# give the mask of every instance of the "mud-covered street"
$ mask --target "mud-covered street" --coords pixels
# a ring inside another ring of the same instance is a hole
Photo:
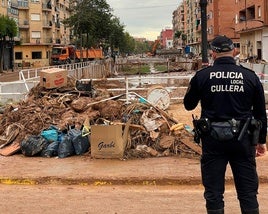
[[[34,186],[28,185],[24,186],[8,185],[0,185],[1,191],[0,213],[17,214],[41,214],[64,214],[125,214],[151,214],[155,213],[168,214],[176,214],[205,213],[205,204],[203,198],[203,188],[200,186],[68,186],[53,186],[55,185],[48,186],[44,185],[38,186]],[[226,209],[225,207],[226,214],[236,214],[240,213],[239,206],[233,186],[227,186],[225,197]],[[268,214],[268,185],[261,185],[259,198],[260,204],[261,214]]]

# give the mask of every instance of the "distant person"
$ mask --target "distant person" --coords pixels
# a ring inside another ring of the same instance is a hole
[[[224,214],[224,209],[225,173],[228,162],[231,167],[234,179],[237,194],[242,214],[259,214],[259,206],[257,198],[258,190],[258,179],[255,156],[260,156],[265,155],[267,150],[266,145],[267,121],[264,92],[263,87],[257,75],[251,70],[237,65],[233,57],[236,55],[234,45],[231,39],[225,36],[218,36],[211,42],[212,56],[214,61],[213,66],[207,67],[197,72],[191,80],[187,91],[184,98],[184,105],[187,110],[192,110],[201,102],[201,119],[194,119],[194,130],[196,134],[195,138],[197,141],[200,136],[202,148],[201,167],[202,181],[205,189],[204,194],[208,214]]]

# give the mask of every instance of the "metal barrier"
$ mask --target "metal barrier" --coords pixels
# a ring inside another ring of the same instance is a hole
[[[16,102],[25,98],[30,89],[35,86],[40,82],[40,71],[51,68],[62,68],[67,70],[69,75],[77,79],[94,77],[95,78],[101,78],[108,75],[110,71],[110,65],[109,61],[105,64],[100,61],[96,61],[92,62],[88,61],[86,62],[54,66],[50,66],[38,68],[30,69],[25,69],[18,72],[18,81],[10,82],[0,82],[0,104],[4,104],[8,102]]]
[[[40,67],[41,68],[25,69],[20,71],[19,74],[19,80],[25,81],[33,79],[39,78],[40,71],[47,69],[54,68],[60,68],[65,69],[73,74],[72,70],[73,71],[78,71],[78,74],[82,69],[91,68],[97,65],[101,65],[101,61],[93,61],[95,62],[89,61],[85,61],[87,62],[83,62],[71,64],[66,64],[54,66]]]
[[[185,80],[189,81],[192,76],[188,75],[184,75],[179,76],[179,72],[173,73],[177,75],[171,75],[171,74],[164,76],[165,75],[158,76],[155,74],[148,76],[123,77],[117,78],[106,78],[111,72],[111,62],[105,64],[101,62],[97,62],[85,62],[55,66],[51,66],[39,68],[21,70],[19,73],[19,81],[13,82],[0,82],[0,103],[6,103],[10,101],[15,102],[25,98],[30,89],[35,86],[39,83],[39,75],[40,71],[46,69],[55,67],[60,68],[67,69],[69,75],[77,79],[87,81],[89,80],[98,81],[104,77],[108,81],[116,80],[121,81],[125,84],[123,88],[119,88],[107,89],[110,91],[126,93],[128,98],[129,93],[132,91],[144,91],[148,90],[150,84],[161,84],[165,81],[181,80]],[[256,72],[264,86],[265,94],[267,102],[268,100],[268,64],[254,64],[242,63],[242,65],[251,69],[252,69]],[[186,90],[186,86],[182,86],[178,85],[173,86],[169,86],[165,87],[168,91],[172,92],[178,90]],[[172,96],[171,99],[174,100],[180,100],[184,97]]]
[[[112,78],[108,78],[104,80],[109,81],[120,81],[124,83],[124,87],[107,88],[106,90],[111,92],[120,93],[126,94],[126,102],[128,103],[131,98],[132,91],[133,92],[140,92],[142,95],[144,91],[146,95],[147,93],[152,87],[160,87],[160,86],[164,88],[169,92],[171,101],[175,102],[178,101],[182,100],[187,88],[188,88],[188,83],[189,81],[192,77],[192,75],[182,75],[180,76],[178,72],[173,72],[175,73],[170,73],[166,75],[161,74],[161,76],[149,75],[151,76],[139,76]],[[81,79],[82,83],[83,81],[85,82],[92,81],[94,87],[94,82],[103,81],[102,79]],[[181,80],[185,80],[188,82],[179,83],[178,81]],[[177,96],[179,95],[184,95],[182,96]],[[175,81],[178,80],[177,82]]]

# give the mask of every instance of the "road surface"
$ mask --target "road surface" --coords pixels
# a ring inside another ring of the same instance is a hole
[[[126,185],[120,186],[104,186],[54,185],[1,185],[0,213],[11,214],[52,214],[138,214],[190,214],[194,213],[199,214],[206,213],[205,208],[205,203],[203,199],[203,186],[193,186],[189,185],[185,186],[176,185],[160,186],[130,186]],[[226,214],[239,214],[240,210],[233,186],[227,186],[226,190],[225,199],[226,206],[225,211]],[[261,212],[263,214],[268,214],[268,183],[260,186],[259,197]]]

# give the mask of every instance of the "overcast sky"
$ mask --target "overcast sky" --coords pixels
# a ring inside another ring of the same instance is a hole
[[[142,37],[154,41],[163,29],[167,27],[172,27],[172,16],[173,11],[177,9],[182,0],[167,0],[163,1],[157,0],[107,0],[107,2],[113,10],[113,14],[119,18],[121,23],[125,26],[125,30],[130,33],[131,36],[136,37]]]

